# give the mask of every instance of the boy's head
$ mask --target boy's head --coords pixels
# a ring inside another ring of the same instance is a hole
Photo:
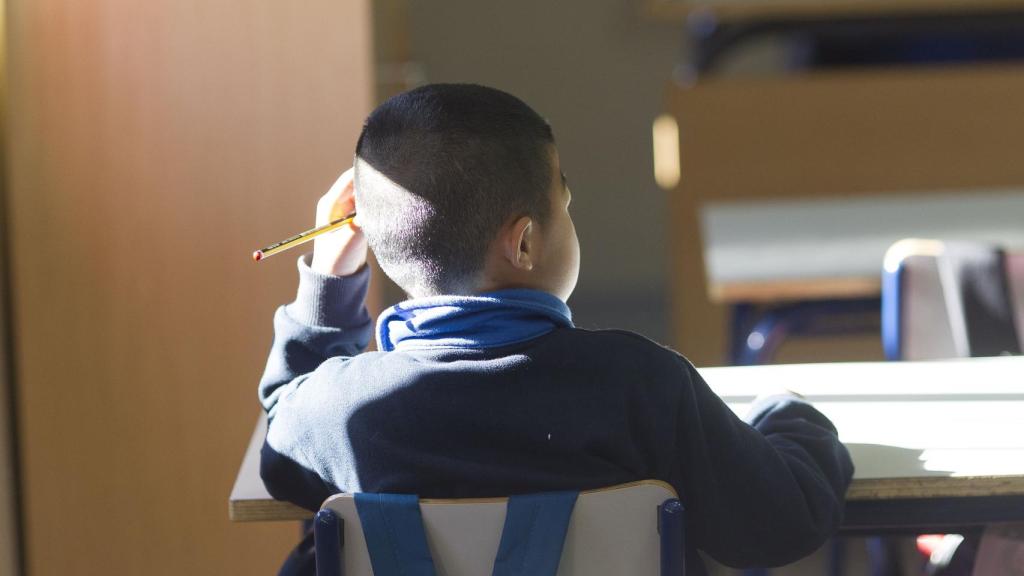
[[[358,220],[384,272],[413,297],[447,294],[468,294],[501,288],[522,287],[544,289],[566,299],[572,291],[578,270],[578,244],[567,212],[568,196],[549,124],[520,100],[499,90],[476,85],[442,84],[425,86],[390,98],[368,117],[356,147],[355,180]]]

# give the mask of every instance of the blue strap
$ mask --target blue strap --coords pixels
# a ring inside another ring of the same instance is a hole
[[[417,496],[412,495],[355,493],[354,498],[366,541],[374,576],[435,576],[435,569],[427,543]]]
[[[558,567],[569,522],[578,492],[554,492],[509,497],[507,508],[507,513],[499,547],[491,576],[554,576]]]

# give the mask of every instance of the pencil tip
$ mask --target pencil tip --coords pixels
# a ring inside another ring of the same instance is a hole
[[[258,262],[262,259],[264,255],[262,251],[258,250],[254,252],[252,256],[254,261]]]

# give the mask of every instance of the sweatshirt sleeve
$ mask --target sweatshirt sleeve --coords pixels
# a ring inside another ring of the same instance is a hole
[[[336,491],[315,472],[315,462],[305,456],[304,449],[308,434],[303,425],[314,419],[319,393],[331,387],[332,382],[320,381],[338,374],[335,370],[317,369],[330,359],[334,368],[366,349],[372,332],[372,323],[364,303],[369,280],[369,269],[365,267],[353,275],[340,277],[318,273],[309,267],[309,254],[298,260],[299,283],[295,301],[279,308],[274,315],[274,339],[258,391],[261,404],[268,414],[268,432],[261,456],[261,475],[268,490],[275,498],[291,501],[310,509],[316,509],[327,495]],[[279,409],[290,411],[313,409],[314,413],[278,415]],[[299,393],[303,387],[309,388],[309,393]]]
[[[681,465],[683,501],[687,511],[687,528],[696,546],[720,562],[733,567],[771,567],[789,563],[812,553],[837,531],[842,519],[844,496],[853,474],[853,464],[832,423],[810,404],[790,395],[770,397],[757,402],[744,422],[733,413],[686,360],[680,359],[690,384],[680,406],[678,448]]]

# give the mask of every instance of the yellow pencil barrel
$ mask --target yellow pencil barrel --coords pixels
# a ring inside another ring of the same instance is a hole
[[[254,251],[252,258],[256,263],[266,258],[307,242],[322,234],[328,233],[346,225],[353,221],[356,215],[355,212],[322,226],[305,231],[290,237],[261,249]]]

